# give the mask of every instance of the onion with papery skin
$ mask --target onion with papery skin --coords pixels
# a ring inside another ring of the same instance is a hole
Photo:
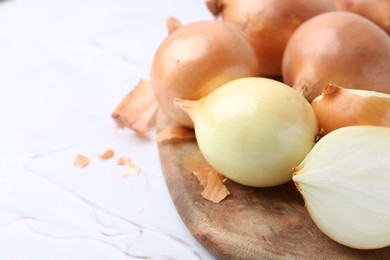
[[[237,25],[242,29],[255,50],[260,65],[261,75],[266,76],[281,76],[281,66],[283,53],[287,42],[294,30],[306,20],[321,13],[334,10],[332,0],[236,0],[206,0],[207,7],[215,17],[221,16],[223,20]]]
[[[350,89],[345,89],[339,86],[332,84],[328,84],[324,89],[321,95],[314,99],[311,103],[318,119],[319,127],[323,129],[325,134],[342,127],[357,125],[368,125],[385,126],[390,127],[390,95],[373,91]]]
[[[259,68],[254,51],[240,30],[233,26],[222,22],[214,21],[201,21],[188,24],[175,29],[166,37],[159,47],[155,55],[152,66],[151,77],[151,82],[153,90],[161,108],[169,117],[178,123],[189,127],[193,127],[193,123],[184,111],[174,106],[173,102],[174,98],[178,98],[196,100],[205,96],[218,87],[234,79],[250,76],[259,76]]]
[[[334,0],[334,3],[336,10],[352,12],[363,16],[369,19],[375,23],[383,29],[390,35],[390,0]]]
[[[309,103],[297,92],[281,82],[264,78],[241,78],[230,82],[215,90],[207,96],[197,101],[180,100],[176,99],[174,103],[187,112],[194,121],[196,138],[201,152],[210,165],[226,177],[240,184],[257,187],[268,187],[282,184],[291,180],[291,168],[302,161],[313,145],[318,130],[315,115]]]
[[[358,249],[372,249],[390,246],[390,132],[390,128],[374,126],[350,126],[338,129],[325,136],[317,143],[299,166],[294,169],[293,180],[304,199],[306,207],[316,225],[328,236],[341,244]]]
[[[283,59],[283,81],[297,90],[302,91],[309,101],[320,95],[324,86],[329,83],[333,83],[348,88],[371,90],[390,94],[390,37],[378,26],[364,17],[349,12],[328,12],[317,16],[305,22],[294,32],[287,45]]]

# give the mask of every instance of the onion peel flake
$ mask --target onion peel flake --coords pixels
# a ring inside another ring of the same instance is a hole
[[[79,154],[78,153],[74,162],[74,166],[78,167],[79,168],[83,168],[89,165],[90,161],[91,160],[87,157],[83,155]]]
[[[107,160],[113,157],[114,155],[114,151],[112,149],[108,149],[103,153],[98,156],[103,160]]]
[[[225,199],[230,193],[226,186],[222,183],[226,181],[225,175],[224,176],[213,168],[212,166],[208,164],[201,154],[184,158],[184,166],[195,175],[200,183],[204,188],[201,194],[202,197],[214,203],[218,203]]]
[[[128,165],[131,161],[131,159],[129,157],[123,156],[117,159],[116,164],[121,166],[126,165]]]
[[[141,168],[136,165],[130,158],[126,156],[121,156],[123,157],[118,158],[116,162],[117,165],[123,166],[127,166],[127,172],[121,175],[121,177],[125,177],[134,176],[138,175],[141,171]]]
[[[201,194],[203,197],[215,203],[218,203],[223,200],[226,196],[230,194],[230,193],[226,187],[223,183],[223,179],[221,178],[221,174],[217,172],[214,170],[208,172],[207,179],[207,184]]]
[[[141,79],[131,92],[127,95],[124,98],[115,109],[113,113],[112,112],[112,116],[118,128],[129,128],[141,136],[147,136],[149,133],[149,128],[154,126],[155,116],[158,107],[158,103],[154,95],[150,82]]]
[[[123,176],[120,177],[126,178],[124,177],[134,176],[138,175],[141,171],[141,168],[140,168],[136,165],[133,163],[131,163],[127,165],[128,167],[127,172],[121,175]]]
[[[186,127],[174,122],[173,122],[159,132],[158,133],[156,137],[156,141],[159,143],[166,141],[172,140],[185,139],[195,139],[195,134],[194,130]]]

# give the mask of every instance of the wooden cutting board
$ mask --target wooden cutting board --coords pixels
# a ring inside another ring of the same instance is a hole
[[[195,140],[176,140],[159,143],[159,153],[164,176],[173,201],[182,219],[192,234],[213,254],[221,259],[390,259],[390,247],[376,250],[359,250],[348,248],[333,241],[323,234],[314,224],[304,206],[302,198],[292,182],[278,187],[268,188],[254,188],[246,187],[230,181],[224,182],[231,194],[224,200],[217,204],[206,200],[200,195],[203,188],[194,175],[183,166],[183,159],[197,154],[199,150]],[[157,117],[157,130],[159,131],[169,125],[169,119],[160,110]]]

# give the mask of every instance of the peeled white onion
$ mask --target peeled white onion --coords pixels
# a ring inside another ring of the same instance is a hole
[[[300,165],[295,168],[293,180],[304,199],[307,209],[316,225],[328,236],[341,244],[358,249],[372,249],[385,247],[390,245],[390,128],[377,126],[350,126],[337,129],[326,135],[318,142]]]
[[[283,83],[271,79],[250,77],[234,80],[215,90],[205,97],[197,101],[181,100],[175,100],[176,104],[189,114],[195,125],[196,138],[201,152],[207,161],[218,171],[228,178],[243,185],[259,187],[267,187],[282,184],[291,180],[291,168],[301,162],[314,144],[314,140],[317,133],[317,123],[314,112],[307,100],[296,91]]]

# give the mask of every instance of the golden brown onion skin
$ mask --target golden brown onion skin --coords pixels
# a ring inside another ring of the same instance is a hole
[[[363,16],[374,22],[387,32],[390,36],[390,0],[334,0],[335,10],[352,12]]]
[[[366,18],[352,13],[335,11],[319,15],[307,21],[294,32],[287,45],[283,59],[283,81],[298,91],[303,91],[306,98],[310,101],[321,94],[323,86],[329,83],[340,85],[347,88],[370,90],[386,93],[390,93],[390,37],[378,26]]]
[[[297,27],[310,18],[321,13],[334,10],[332,0],[207,0],[206,4],[212,14],[217,17],[222,17],[223,21],[229,22],[238,25],[244,32],[246,36],[255,50],[259,63],[262,76],[269,76],[276,77],[282,75],[281,68],[282,58],[285,47],[288,40]]]
[[[199,21],[182,26],[171,32],[164,40],[159,47],[154,58],[151,71],[151,82],[153,90],[161,108],[173,120],[182,125],[189,127],[193,127],[193,122],[184,111],[174,106],[173,99],[178,98],[192,100],[196,100],[205,96],[213,90],[234,79],[250,76],[259,76],[259,66],[253,49],[241,31],[232,25],[223,22],[213,21]]]
[[[376,95],[374,91],[365,91],[365,94],[360,94],[353,90],[347,89],[333,84],[329,84],[324,87],[322,94],[316,98],[311,103],[311,105],[316,114],[317,119],[320,127],[323,131],[324,135],[339,128],[348,126],[359,125],[369,125],[390,127],[390,95],[382,94],[383,96]]]

